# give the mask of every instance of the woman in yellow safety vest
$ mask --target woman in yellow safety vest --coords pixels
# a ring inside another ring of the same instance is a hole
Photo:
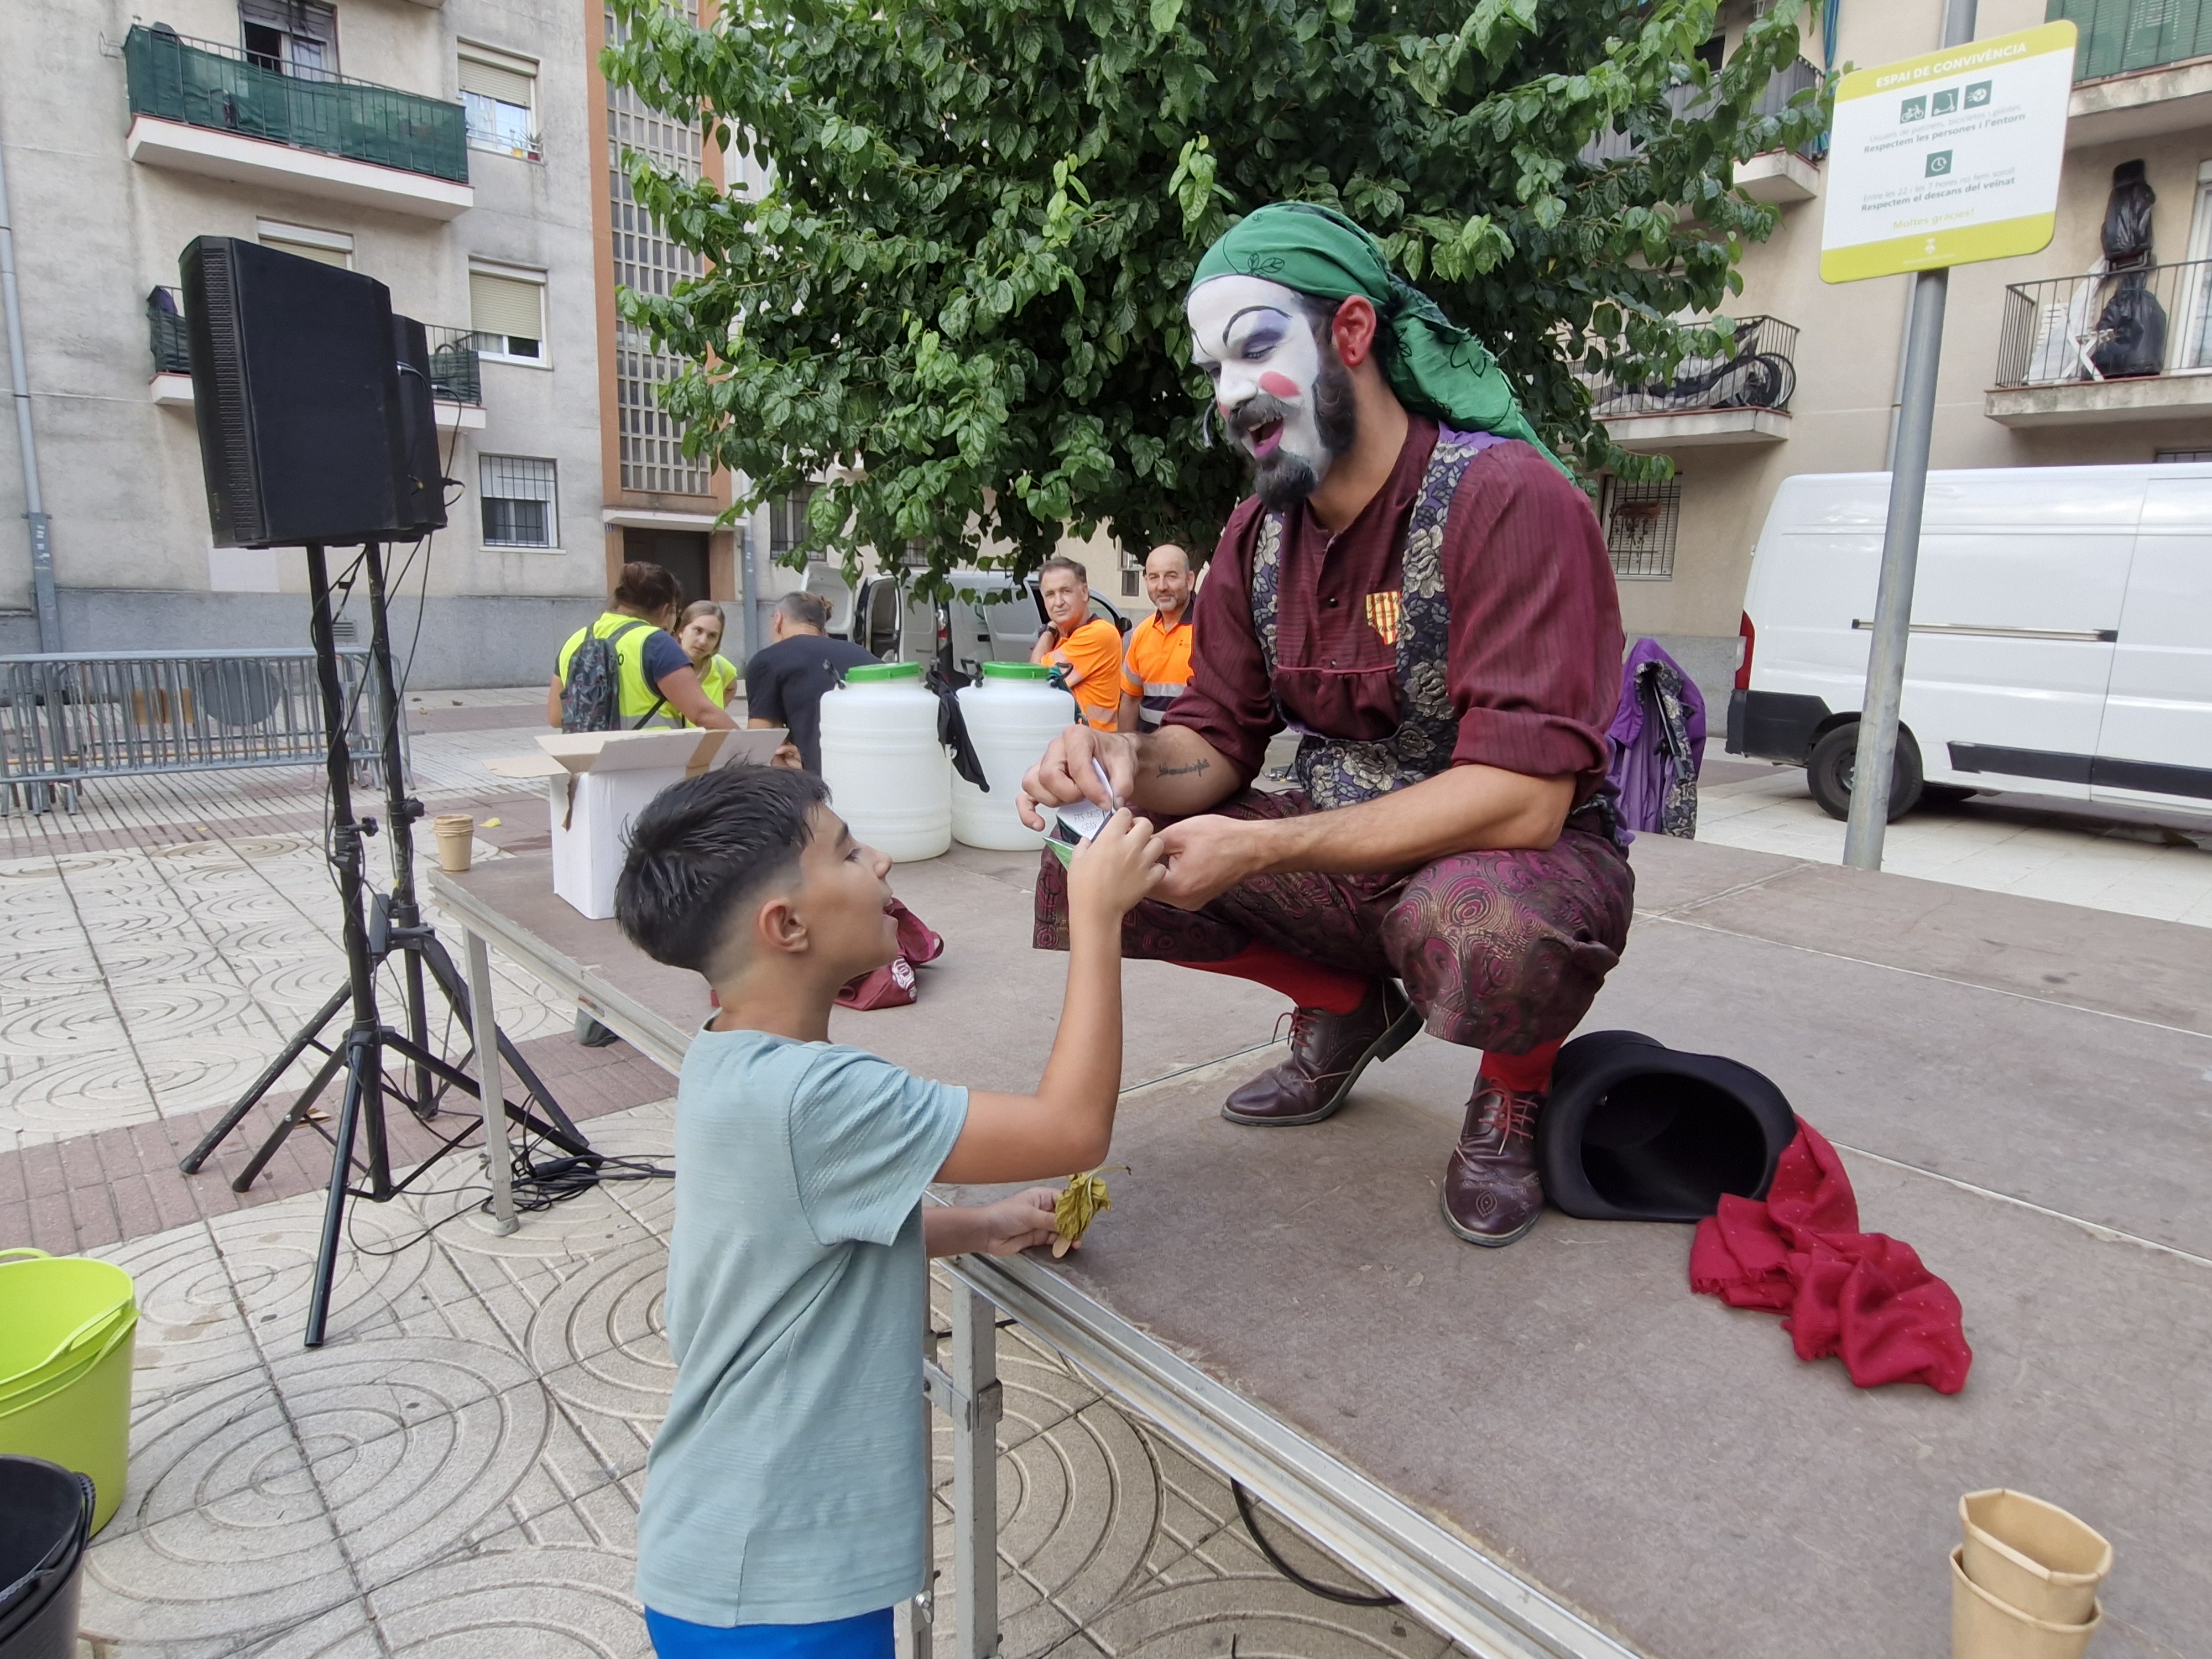
[[[720,605],[709,599],[695,600],[683,611],[676,635],[698,675],[704,695],[715,707],[726,709],[738,677],[737,666],[718,652],[726,629],[726,616]]]
[[[623,726],[632,727],[662,719],[728,730],[738,724],[717,703],[710,700],[690,659],[670,630],[675,626],[683,596],[678,580],[659,564],[633,561],[623,566],[607,611],[569,637],[560,651],[548,694],[547,716],[550,725],[561,726],[562,692],[572,658],[588,635],[607,640],[614,652],[618,671],[618,711]]]

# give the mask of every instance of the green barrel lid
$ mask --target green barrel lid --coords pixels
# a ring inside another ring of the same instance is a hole
[[[1047,665],[1020,662],[991,661],[981,665],[981,672],[983,678],[1030,681],[1043,681],[1048,679],[1053,671]]]
[[[902,681],[920,681],[922,674],[921,664],[910,663],[886,663],[856,665],[847,672],[845,678],[847,684],[877,683]]]

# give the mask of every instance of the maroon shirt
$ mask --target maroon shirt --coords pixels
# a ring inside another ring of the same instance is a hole
[[[1530,445],[1508,441],[1480,451],[1468,465],[1447,517],[1441,558],[1451,617],[1449,681],[1459,726],[1453,764],[1479,763],[1534,776],[1576,775],[1577,801],[1591,794],[1605,775],[1624,644],[1614,581],[1604,540],[1586,496]],[[1249,777],[1259,772],[1268,738],[1289,722],[1323,735],[1371,741],[1389,738],[1402,723],[1395,645],[1383,630],[1395,630],[1403,538],[1438,430],[1435,421],[1415,416],[1392,476],[1352,523],[1332,538],[1299,502],[1286,514],[1279,586],[1277,674],[1268,680],[1252,621],[1249,583],[1262,507],[1249,498],[1231,514],[1194,607],[1194,678],[1163,720],[1194,730]]]

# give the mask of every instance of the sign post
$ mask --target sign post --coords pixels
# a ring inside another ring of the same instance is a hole
[[[1822,242],[1821,277],[1832,284],[1911,272],[1915,279],[1888,515],[1852,784],[1844,863],[1879,870],[1889,808],[1949,266],[2039,252],[2052,238],[2077,33],[2074,23],[2063,21],[1846,75],[1837,85]]]

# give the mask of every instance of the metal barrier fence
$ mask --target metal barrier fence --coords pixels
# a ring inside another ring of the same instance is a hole
[[[464,106],[345,77],[283,71],[221,43],[188,39],[161,24],[131,27],[124,43],[129,103],[134,112],[465,183],[469,182]]]
[[[1671,381],[1629,384],[1607,376],[1583,376],[1591,390],[1592,412],[1601,416],[1670,413],[1706,410],[1753,408],[1786,410],[1795,387],[1794,354],[1798,329],[1769,315],[1735,319],[1733,351],[1729,355],[1685,357]]]
[[[2212,368],[2212,261],[2192,261],[2008,285],[2001,327],[1996,385],[2012,387],[2147,377]]]
[[[70,792],[87,779],[324,763],[327,742],[313,653],[298,648],[277,650],[0,656],[0,811],[24,803],[43,811],[54,788]],[[380,762],[380,698],[372,689],[368,652],[354,648],[338,653],[340,684],[349,711],[347,740],[356,765]]]

